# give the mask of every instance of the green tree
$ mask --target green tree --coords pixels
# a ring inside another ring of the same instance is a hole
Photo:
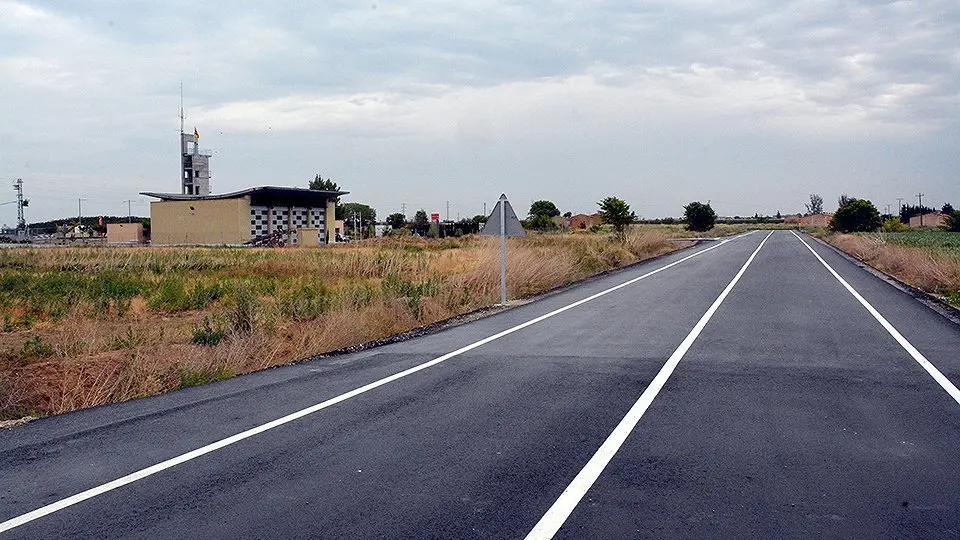
[[[622,240],[625,238],[625,233],[627,226],[633,223],[637,220],[636,214],[630,210],[630,206],[624,201],[616,197],[611,196],[605,198],[598,203],[601,221],[612,226],[617,236]]]
[[[386,218],[386,222],[391,228],[395,229],[399,229],[404,227],[406,223],[406,218],[404,214],[400,213],[395,213],[390,215]]]
[[[309,182],[309,189],[313,190],[339,192],[340,190],[339,185],[330,178],[324,179],[319,173],[315,175],[315,179]],[[339,204],[339,196],[336,200]]]
[[[555,228],[552,218],[560,215],[560,211],[553,202],[545,200],[539,200],[532,203],[529,210],[527,221],[529,227],[542,231]]]
[[[865,232],[878,230],[882,223],[879,212],[871,201],[844,196],[845,202],[834,215],[830,223],[830,230],[842,232]]]
[[[950,215],[954,212],[954,208],[951,203],[946,203],[942,206],[941,210],[941,214],[942,213],[949,216]]]
[[[823,200],[821,196],[817,194],[810,194],[810,204],[805,204],[808,214],[823,214]]]
[[[412,226],[414,233],[421,235],[426,235],[430,226],[430,222],[424,209],[420,209],[415,214]]]
[[[560,215],[560,211],[553,202],[546,200],[538,200],[531,204],[529,212],[529,219],[533,219],[534,217],[543,216],[550,218]]]
[[[714,227],[716,222],[716,214],[709,203],[705,204],[698,201],[690,203],[684,207],[684,219],[687,224],[687,229],[700,232],[708,231]]]
[[[337,192],[341,191],[337,183],[330,178],[324,179],[318,172],[313,180],[309,182],[309,189],[320,191],[330,191]],[[340,220],[344,220],[343,206],[340,201],[340,197],[334,198],[335,206],[335,219]]]
[[[944,230],[952,232],[960,232],[960,210],[955,210],[947,215],[944,225],[942,227]]]
[[[342,204],[342,216],[337,219],[343,219],[347,227],[353,228],[355,223],[355,217],[359,222],[360,230],[354,230],[353,234],[357,237],[362,237],[362,232],[367,226],[375,224],[376,220],[376,211],[368,205],[355,202]]]

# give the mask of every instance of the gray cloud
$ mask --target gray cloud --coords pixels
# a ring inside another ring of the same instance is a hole
[[[261,183],[302,184],[321,170],[385,214],[405,203],[437,209],[448,199],[465,215],[476,213],[503,190],[516,199],[551,198],[567,210],[589,211],[604,194],[620,194],[647,216],[675,214],[691,198],[711,199],[726,214],[799,210],[808,192],[853,192],[885,202],[919,189],[945,201],[959,199],[956,148],[960,89],[960,10],[953,2],[785,2],[688,0],[663,2],[598,1],[328,2],[279,8],[259,2],[31,2],[0,0],[0,156],[0,177],[24,177],[35,202],[29,217],[39,219],[73,213],[77,196],[85,196],[90,213],[121,213],[121,202],[141,190],[175,190],[178,84],[184,81],[190,127],[196,122],[204,144],[215,148],[214,187],[222,191]],[[0,207],[0,220],[11,222],[9,207]]]

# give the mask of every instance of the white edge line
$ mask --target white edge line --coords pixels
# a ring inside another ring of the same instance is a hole
[[[16,528],[29,522],[64,509],[68,507],[139,480],[293,421],[337,404],[435,365],[530,326],[637,282],[735,240],[752,234],[757,231],[751,231],[723,241],[642,275],[600,292],[463,347],[427,362],[378,380],[317,404],[188,452],[47,505],[0,523],[0,533]]]
[[[909,354],[918,363],[928,372],[928,374],[960,405],[960,390],[946,377],[921,353],[889,322],[862,296],[829,265],[810,245],[805,242],[801,236],[791,231],[834,277],[846,288]]]
[[[663,387],[683,357],[722,303],[740,279],[773,232],[772,230],[760,244],[728,285],[705,313],[663,366],[635,403],[596,452],[526,537],[526,540],[548,540],[553,538],[623,444]]]

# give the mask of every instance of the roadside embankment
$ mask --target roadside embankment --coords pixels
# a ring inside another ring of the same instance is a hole
[[[179,388],[198,385],[381,339],[470,312],[499,302],[499,241],[491,238],[470,236],[440,240],[390,238],[319,249],[159,248],[116,248],[12,249],[0,251],[0,420],[47,415],[152,395]],[[670,242],[662,231],[633,230],[623,244],[607,234],[534,235],[509,240],[509,298],[527,297],[678,249],[690,242]]]

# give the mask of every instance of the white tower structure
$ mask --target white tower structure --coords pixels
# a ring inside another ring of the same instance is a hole
[[[210,177],[209,160],[211,152],[199,149],[199,133],[195,127],[193,134],[184,133],[184,118],[182,84],[181,87],[181,109],[180,113],[181,125],[180,135],[181,157],[181,171],[182,195],[206,196],[210,194]]]

